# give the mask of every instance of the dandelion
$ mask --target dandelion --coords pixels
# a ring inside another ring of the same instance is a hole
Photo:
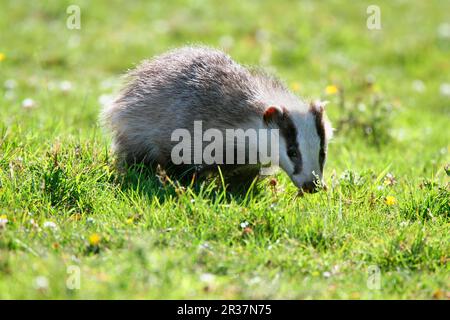
[[[7,216],[5,214],[1,214],[3,215],[0,215],[0,230],[4,229],[5,227],[6,229],[6,225],[8,222]]]
[[[132,217],[130,219],[129,217],[126,221],[126,224],[133,224],[134,220]]]
[[[295,92],[296,92],[300,91],[301,85],[300,87],[300,83],[296,82],[293,82],[291,86],[292,90]]]
[[[90,235],[88,239],[90,245],[92,246],[96,246],[100,243],[101,237],[97,233],[93,233],[95,234]]]
[[[4,53],[0,52],[0,62],[5,60],[6,59],[6,55]]]
[[[392,206],[396,204],[397,203],[397,199],[395,197],[391,196],[386,196],[385,200],[385,204],[389,206]]]
[[[325,89],[325,93],[328,95],[333,95],[338,93],[339,91],[338,87],[335,85],[327,85]]]

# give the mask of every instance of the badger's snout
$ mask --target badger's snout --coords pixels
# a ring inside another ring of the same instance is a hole
[[[302,195],[305,193],[309,193],[310,194],[315,193],[322,190],[327,192],[327,187],[323,180],[321,181],[316,179],[314,180],[307,180],[303,182],[299,183],[296,184],[299,190],[299,194]]]
[[[303,183],[301,187],[302,191],[308,193],[315,193],[319,191],[319,187],[316,183],[315,181],[308,181],[304,183]]]

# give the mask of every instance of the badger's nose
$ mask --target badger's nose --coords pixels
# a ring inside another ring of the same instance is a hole
[[[315,182],[313,181],[307,181],[309,182],[305,182],[302,186],[302,190],[307,193],[314,193],[318,191],[318,188]]]

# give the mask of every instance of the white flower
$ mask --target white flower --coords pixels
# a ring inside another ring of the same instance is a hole
[[[36,104],[34,100],[30,98],[27,98],[22,101],[22,107],[28,109],[33,108],[37,105]]]
[[[450,97],[450,83],[442,83],[440,86],[440,94],[444,96]]]
[[[419,80],[414,80],[412,83],[412,87],[414,91],[421,93],[425,91],[426,87],[423,81]]]
[[[203,244],[202,242],[199,246],[199,249],[202,250],[210,250],[212,249],[210,245],[208,244],[210,243],[205,242]]]
[[[323,273],[323,275],[325,278],[329,278],[331,275],[331,273],[327,271]]]
[[[443,23],[441,24],[440,24],[437,31],[438,35],[438,37],[443,38],[450,38],[450,24],[448,23]]]
[[[340,266],[338,265],[334,265],[332,269],[332,274],[337,274],[339,272],[340,268]]]
[[[34,287],[38,290],[44,290],[48,289],[49,283],[48,279],[46,277],[42,276],[39,276],[34,279]]]
[[[45,223],[44,221],[43,227],[45,228],[56,229],[57,227],[57,226],[54,222],[50,221],[46,221]]]
[[[63,81],[59,84],[59,88],[62,92],[66,93],[72,90],[72,85],[70,81],[65,80]]]
[[[213,274],[209,273],[205,273],[200,275],[200,281],[209,283],[213,281],[214,281],[215,277]]]
[[[256,276],[252,278],[248,281],[249,285],[253,285],[261,283],[262,279],[258,276]]]
[[[250,224],[246,221],[244,222],[243,222],[240,224],[241,228],[245,228]]]
[[[367,108],[365,104],[363,103],[359,103],[358,106],[358,110],[361,112],[365,112]]]

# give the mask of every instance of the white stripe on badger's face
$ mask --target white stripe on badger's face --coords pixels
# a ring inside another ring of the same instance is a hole
[[[308,112],[304,117],[302,122],[300,125],[296,125],[298,131],[297,138],[299,145],[300,152],[302,156],[302,169],[300,173],[294,176],[294,182],[298,181],[299,184],[303,184],[316,181],[322,181],[322,173],[320,167],[319,155],[320,149],[320,138],[316,129],[315,118],[312,113]]]
[[[321,147],[321,139],[317,131],[316,124],[316,117],[311,111],[303,114],[299,113],[289,113],[297,132],[296,140],[300,154],[300,157],[296,158],[291,158],[287,155],[287,151],[282,152],[286,154],[286,161],[281,161],[282,157],[280,154],[280,165],[289,175],[291,179],[298,188],[312,189],[317,180],[322,181],[322,171],[321,169],[319,155]],[[282,150],[287,150],[290,146],[286,146],[287,149],[279,149]],[[296,166],[298,170],[294,170]]]

